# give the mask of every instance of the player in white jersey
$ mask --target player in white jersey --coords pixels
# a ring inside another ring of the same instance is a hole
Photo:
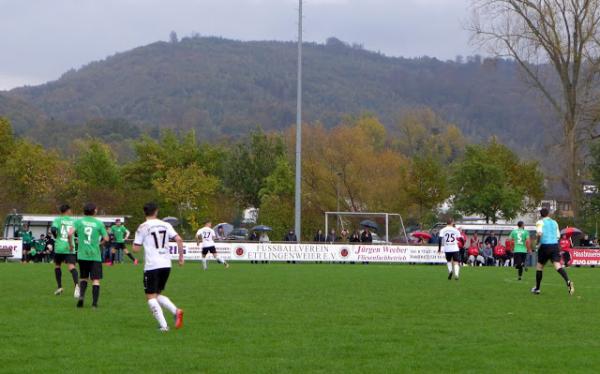
[[[453,226],[454,221],[450,217],[447,221],[447,226],[440,230],[439,235],[439,241],[438,254],[443,249],[446,257],[448,270],[448,280],[451,280],[453,275],[457,281],[459,279],[460,259],[458,241],[461,236],[460,231]]]
[[[196,241],[198,246],[200,246],[200,241],[202,244],[202,261],[203,269],[207,271],[207,264],[206,255],[210,252],[213,256],[217,262],[224,264],[225,268],[229,268],[229,264],[225,261],[217,257],[217,254],[214,241],[216,238],[215,232],[212,228],[212,222],[208,219],[204,224],[204,226],[197,231],[196,236]]]
[[[183,253],[183,242],[181,238],[170,224],[157,218],[158,208],[155,203],[146,203],[143,208],[147,220],[137,228],[133,246],[133,252],[138,252],[144,247],[144,287],[148,305],[153,315],[158,322],[160,331],[169,331],[168,326],[162,311],[161,306],[173,314],[175,321],[175,328],[180,329],[183,325],[183,311],[175,306],[170,299],[162,294],[165,288],[171,269],[171,262],[168,244],[170,240],[176,241],[179,255],[179,265],[183,266],[184,262]]]

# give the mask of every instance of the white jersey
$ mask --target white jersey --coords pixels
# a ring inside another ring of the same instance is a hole
[[[196,235],[197,239],[199,236],[202,240],[202,248],[214,247],[215,246],[215,242],[213,241],[217,238],[216,237],[215,231],[211,228],[207,227],[202,227],[197,231]]]
[[[170,224],[158,219],[151,219],[140,225],[137,230],[135,235],[134,244],[139,245],[144,247],[144,254],[145,258],[144,269],[145,271],[163,268],[171,268],[171,259],[169,251],[169,241],[179,235]]]
[[[462,235],[459,230],[450,226],[448,226],[439,231],[439,235],[441,242],[442,249],[445,253],[458,252],[459,250],[458,244],[458,240]]]

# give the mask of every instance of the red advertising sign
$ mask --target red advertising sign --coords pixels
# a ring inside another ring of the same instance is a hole
[[[571,248],[571,259],[572,257],[571,265],[592,266],[592,265],[596,266],[600,266],[600,249],[591,249],[575,248]]]

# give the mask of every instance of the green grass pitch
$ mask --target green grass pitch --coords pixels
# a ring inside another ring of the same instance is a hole
[[[56,372],[189,373],[382,372],[561,373],[600,371],[600,269],[568,269],[576,287],[576,296],[569,296],[558,274],[547,268],[540,297],[529,294],[536,272],[530,269],[523,281],[517,283],[515,271],[509,268],[462,268],[460,281],[447,281],[445,266],[290,264],[255,265],[234,263],[226,270],[212,261],[205,273],[198,263],[187,262],[184,268],[174,267],[165,293],[185,312],[185,327],[160,334],[145,302],[142,286],[142,267],[128,263],[105,268],[99,310],[90,309],[90,289],[84,310],[76,310],[68,271],[62,270],[66,293],[58,297],[53,295],[55,285],[52,266],[48,264],[0,264],[0,339],[2,343],[0,373]]]

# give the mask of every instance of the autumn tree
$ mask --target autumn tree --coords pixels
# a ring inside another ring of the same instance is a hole
[[[6,158],[4,163],[0,168],[0,176],[5,182],[4,187],[6,201],[12,202],[12,207],[20,210],[45,211],[54,211],[56,204],[56,196],[55,191],[65,182],[63,178],[64,172],[64,166],[57,152],[45,149],[41,146],[18,138],[14,143],[13,149]]]
[[[225,184],[229,190],[243,206],[239,208],[245,208],[249,206],[259,207],[261,202],[259,192],[264,186],[265,180],[273,171],[276,168],[277,160],[281,157],[285,155],[285,146],[282,137],[276,134],[266,134],[260,129],[258,129],[251,134],[249,141],[245,142],[241,142],[234,147],[229,156],[227,162],[227,167],[224,172],[224,180]]]
[[[207,175],[199,164],[194,163],[184,167],[173,167],[165,171],[164,176],[158,178],[153,181],[154,188],[158,191],[163,201],[173,206],[177,211],[181,221],[185,220],[188,227],[194,228],[198,228],[202,220],[211,216],[214,212],[209,204],[213,199],[221,181],[216,177]]]
[[[466,147],[464,158],[455,165],[451,178],[451,187],[454,194],[453,203],[456,210],[465,214],[477,214],[494,223],[500,218],[511,219],[515,218],[517,214],[526,212],[537,205],[543,196],[543,176],[536,161],[521,161],[515,153],[494,139],[485,145],[470,145]]]
[[[294,219],[294,174],[288,160],[284,157],[280,157],[273,172],[265,179],[264,187],[259,192],[261,201],[259,218],[260,222],[273,228],[273,235],[272,239],[281,240],[289,229],[293,227]]]
[[[436,208],[446,200],[450,194],[450,190],[448,184],[450,175],[448,167],[440,162],[437,158],[430,156],[415,156],[410,161],[410,165],[405,186],[407,197],[414,207],[416,212],[413,213],[419,224],[432,223],[431,221],[435,220],[435,214]]]
[[[575,211],[577,212],[581,194],[581,174],[583,167],[581,140],[598,118],[596,111],[599,97],[598,84],[600,69],[600,0],[472,0],[474,14],[471,29],[475,39],[497,56],[510,58],[516,61],[533,87],[543,96],[554,111],[562,126],[562,144],[565,152],[564,175]]]

